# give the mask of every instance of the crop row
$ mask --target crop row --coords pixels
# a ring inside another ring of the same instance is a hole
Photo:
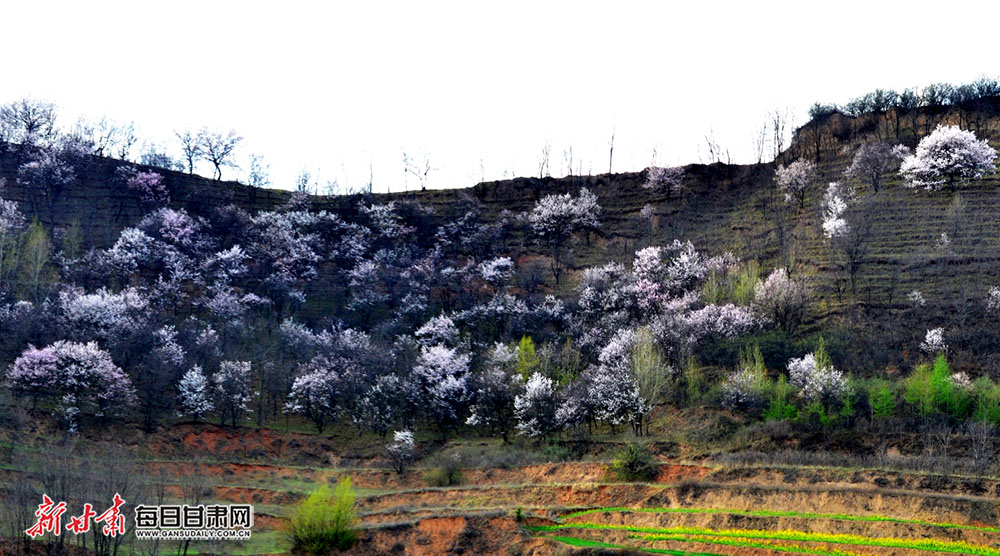
[[[666,513],[689,514],[717,514],[756,517],[789,517],[807,519],[823,519],[866,522],[893,523],[955,529],[960,529],[1000,533],[1000,527],[968,525],[946,522],[937,522],[913,519],[900,518],[875,514],[869,515],[806,512],[766,510],[741,510],[718,508],[643,508],[607,507],[578,511],[566,514],[562,518],[566,519],[607,512],[632,513]]]
[[[659,541],[672,540],[746,548],[755,548],[779,552],[783,552],[821,556],[872,556],[871,554],[809,546],[791,543],[765,542],[737,538],[727,539],[703,538],[679,536],[675,538],[666,538],[669,536],[657,536],[657,538],[647,538],[641,534],[629,537],[647,541]],[[562,536],[548,536],[545,537],[571,546],[627,549],[651,553],[671,554],[675,555],[724,556],[713,553],[699,552],[689,552],[673,549],[658,548],[632,545],[623,545],[583,538]]]
[[[716,538],[728,538],[795,541],[800,542],[818,542],[850,545],[901,548],[935,552],[966,554],[978,556],[1000,556],[1000,549],[966,542],[928,538],[920,539],[910,539],[890,537],[871,537],[849,534],[836,534],[788,530],[774,531],[768,530],[734,529],[715,530],[707,528],[689,527],[676,527],[664,528],[584,522],[532,527],[531,529],[540,532],[562,531],[575,529],[586,530],[603,530],[645,534],[643,540],[684,540],[692,542],[702,542],[697,539]]]

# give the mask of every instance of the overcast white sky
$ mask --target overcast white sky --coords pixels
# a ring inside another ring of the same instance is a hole
[[[172,130],[188,128],[236,129],[243,137],[240,164],[249,153],[261,153],[270,164],[273,186],[289,188],[304,167],[323,182],[335,179],[343,186],[363,186],[373,165],[375,190],[401,191],[404,185],[403,152],[428,154],[432,164],[429,187],[468,186],[481,180],[537,174],[541,148],[550,142],[552,174],[565,175],[564,151],[573,147],[575,169],[601,174],[608,170],[608,139],[616,131],[614,171],[640,170],[650,164],[654,147],[661,165],[697,162],[708,131],[741,162],[750,158],[753,131],[771,109],[789,107],[800,125],[813,101],[842,102],[876,88],[903,88],[942,81],[957,83],[1000,73],[994,35],[999,8],[993,2],[949,1],[932,10],[917,2],[840,1],[836,2],[468,2],[235,2],[209,1],[137,2],[6,1],[1,8],[3,58],[0,103],[31,95],[58,103],[63,125],[71,125],[79,114],[135,121],[143,138],[172,146]]]

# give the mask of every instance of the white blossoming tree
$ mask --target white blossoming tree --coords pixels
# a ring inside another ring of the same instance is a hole
[[[409,430],[401,430],[393,432],[393,440],[386,448],[388,456],[392,464],[393,468],[398,474],[402,474],[413,461],[416,456],[416,447],[413,432]]]
[[[802,398],[811,402],[817,401],[827,405],[843,401],[844,397],[849,393],[849,387],[846,376],[841,372],[835,369],[821,340],[815,351],[808,354],[801,358],[792,358],[788,364],[789,380],[794,386],[798,387]]]
[[[854,200],[854,195],[852,190],[843,186],[838,182],[830,182],[824,195],[823,204],[823,218],[822,227],[826,238],[831,239],[846,236],[850,230],[850,225],[844,216],[848,208],[848,204]]]
[[[6,373],[6,385],[17,394],[30,395],[35,399],[47,394],[62,400],[62,408],[66,410],[66,403],[71,403],[73,409],[69,412],[77,416],[84,408],[102,416],[127,408],[136,402],[135,391],[129,378],[113,361],[110,355],[99,347],[96,342],[81,343],[64,341],[58,341],[41,349],[30,346],[11,364]]]
[[[455,346],[459,337],[459,331],[454,322],[451,318],[445,315],[440,315],[432,318],[415,332],[418,339],[418,343],[423,346],[442,345]]]
[[[449,428],[459,423],[459,418],[463,413],[469,398],[468,372],[471,359],[470,355],[442,345],[423,346],[413,369],[413,375],[420,386],[423,409],[427,416],[437,424],[443,437]]]
[[[856,292],[857,276],[868,257],[873,237],[873,225],[879,209],[876,196],[858,197],[852,188],[846,187],[838,182],[830,182],[824,196],[822,225],[825,237],[829,240],[830,245],[840,257],[842,267],[848,275],[853,293]]]
[[[925,353],[932,356],[947,353],[949,348],[944,337],[944,329],[939,327],[933,329],[927,330],[924,341],[920,344],[920,349]]]
[[[396,419],[402,415],[406,409],[407,394],[406,389],[407,385],[396,374],[380,375],[356,402],[352,416],[354,423],[360,427],[368,427],[371,431],[384,437]]]
[[[574,198],[568,193],[560,195],[548,195],[539,200],[527,215],[527,221],[534,236],[550,248],[552,259],[552,269],[555,280],[559,282],[566,253],[565,249],[575,234],[582,231],[592,231],[598,229],[600,224],[600,208],[594,195],[588,189],[581,189],[578,197]]]
[[[339,401],[342,386],[340,376],[337,371],[337,365],[327,364],[312,365],[309,371],[295,378],[293,382],[286,407],[287,412],[300,414],[312,421],[316,428],[318,433],[322,433],[327,422],[336,419],[339,414]]]
[[[483,370],[475,380],[474,401],[466,424],[473,426],[485,427],[492,434],[501,436],[504,442],[508,442],[510,434],[519,420],[515,412],[515,402],[517,397],[522,394],[524,387],[522,376],[513,370],[517,360],[516,352],[508,349],[499,342],[493,349]]]
[[[514,275],[514,262],[508,257],[503,256],[483,261],[479,266],[479,272],[482,278],[493,290],[495,295],[504,289]]]
[[[849,178],[867,182],[871,187],[873,192],[879,192],[884,177],[898,168],[902,158],[909,153],[905,146],[898,145],[893,147],[884,142],[879,141],[862,145],[855,154],[851,164],[845,171],[845,176]]]
[[[27,223],[16,202],[0,199],[0,282],[5,282],[15,267],[13,260],[15,255],[20,233],[27,227]],[[0,189],[4,185],[4,180],[0,178]]]
[[[588,403],[593,409],[594,417],[614,427],[626,423],[632,424],[637,431],[644,413],[643,402],[640,396],[638,385],[632,372],[631,361],[631,354],[636,341],[635,330],[627,329],[618,332],[601,352],[598,358],[598,364],[588,371]]]
[[[800,209],[805,207],[805,200],[809,189],[818,177],[818,169],[814,162],[799,159],[786,166],[780,164],[775,171],[775,180],[780,191],[784,194],[786,202],[797,201]]]
[[[1000,288],[993,286],[988,291],[985,300],[985,306],[987,313],[994,316],[1000,314]]]
[[[722,384],[721,391],[723,405],[729,409],[749,411],[762,409],[766,402],[769,385],[761,351],[759,345],[755,345],[752,351],[746,352],[741,352],[740,369],[728,376]]]
[[[213,389],[214,397],[213,402],[219,413],[222,422],[229,421],[231,426],[235,426],[239,420],[248,409],[255,393],[252,387],[251,362],[247,361],[222,361],[218,371],[213,378]]]
[[[763,280],[759,281],[754,291],[754,307],[766,317],[772,320],[788,334],[793,334],[805,315],[806,304],[808,297],[807,289],[803,281],[789,277],[787,272],[783,267],[775,270]]]
[[[199,420],[215,408],[210,398],[209,384],[200,366],[196,365],[183,375],[178,384],[178,399],[181,415],[191,415],[195,420]]]
[[[984,140],[977,140],[974,132],[962,130],[957,126],[943,126],[939,125],[931,134],[921,139],[914,154],[903,160],[900,171],[907,180],[910,187],[922,187],[933,190],[945,187],[953,191],[957,185],[979,179],[995,170],[994,161],[998,153]]]
[[[650,167],[646,169],[646,180],[643,182],[642,187],[657,195],[665,195],[667,203],[671,200],[672,195],[679,193],[683,188],[683,181],[685,174],[684,168],[680,167]]]
[[[517,430],[519,434],[534,438],[543,438],[557,430],[556,411],[558,406],[554,384],[552,380],[536,371],[530,376],[525,385],[523,392],[516,396],[514,402],[514,410],[517,421]]]

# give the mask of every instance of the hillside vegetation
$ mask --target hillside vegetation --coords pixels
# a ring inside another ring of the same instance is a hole
[[[128,513],[143,499],[253,502],[261,510],[261,534],[235,551],[255,554],[352,544],[357,553],[521,552],[550,555],[568,546],[591,550],[633,548],[669,554],[807,553],[828,556],[937,552],[994,556],[995,440],[1000,421],[1000,359],[996,352],[1000,199],[994,163],[1000,122],[1000,96],[905,108],[866,97],[841,109],[819,106],[774,163],[649,168],[639,173],[510,180],[447,190],[326,197],[257,188],[95,156],[92,143],[51,129],[41,136],[26,123],[20,141],[0,142],[0,432],[3,447],[0,534],[15,540],[29,524],[42,492],[54,493],[75,504],[130,486]],[[961,175],[935,174],[934,146],[971,160]],[[879,181],[857,170],[866,151],[885,165]],[[105,555],[119,546],[77,538],[77,548]],[[216,543],[185,543],[148,550],[214,551]],[[66,537],[46,536],[46,551],[68,551]],[[14,541],[10,550],[31,553],[37,544]],[[355,495],[363,531],[352,531]],[[324,529],[324,520],[338,520],[336,535]],[[282,537],[292,518],[300,533]]]

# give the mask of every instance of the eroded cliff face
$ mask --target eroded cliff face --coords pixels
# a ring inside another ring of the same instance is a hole
[[[687,166],[684,196],[671,202],[651,195],[640,187],[645,177],[642,172],[556,178],[519,178],[472,185],[458,184],[452,189],[374,195],[376,200],[415,199],[434,208],[438,215],[447,215],[458,200],[475,199],[481,203],[486,217],[496,217],[504,210],[523,212],[544,194],[572,192],[586,186],[597,194],[604,209],[605,231],[610,238],[634,238],[640,235],[633,220],[644,205],[651,202],[662,209],[660,219],[674,233],[686,233],[711,241],[734,229],[733,223],[718,228],[718,214],[732,212],[732,207],[755,201],[753,195],[770,186],[773,165],[752,166],[695,164]],[[217,207],[233,204],[251,213],[275,208],[288,201],[291,191],[253,188],[233,181],[217,181],[194,175],[125,163],[115,159],[87,157],[75,166],[76,179],[58,190],[46,191],[24,186],[18,179],[18,167],[30,157],[16,145],[0,145],[0,178],[5,181],[0,197],[18,201],[24,212],[55,228],[78,224],[88,245],[102,246],[113,240],[122,228],[134,224],[152,208],[143,202],[137,192],[127,188],[115,172],[125,166],[161,172],[174,206],[202,215]],[[938,124],[951,124],[974,130],[981,137],[992,138],[1000,126],[1000,96],[959,107],[923,108],[907,112],[894,111],[857,117],[835,114],[814,119],[796,130],[790,145],[777,159],[780,164],[802,157],[818,161],[825,177],[839,174],[858,144],[878,139],[912,146]],[[353,197],[312,196],[314,207],[347,212],[356,204]]]
[[[174,206],[182,207],[193,213],[202,214],[214,207],[233,203],[250,211],[265,210],[284,202],[291,194],[286,191],[251,188],[235,182],[222,182],[177,172],[130,164],[109,158],[86,157],[73,165],[75,179],[62,188],[41,188],[26,186],[18,178],[18,167],[29,158],[17,145],[0,145],[0,177],[6,181],[0,192],[1,197],[17,201],[29,218],[37,218],[51,227],[58,228],[76,224],[81,227],[87,245],[101,246],[113,241],[121,229],[139,221],[152,207],[142,201],[138,193],[126,187],[123,180],[116,173],[119,168],[131,166],[141,170],[154,170],[162,174]]]

